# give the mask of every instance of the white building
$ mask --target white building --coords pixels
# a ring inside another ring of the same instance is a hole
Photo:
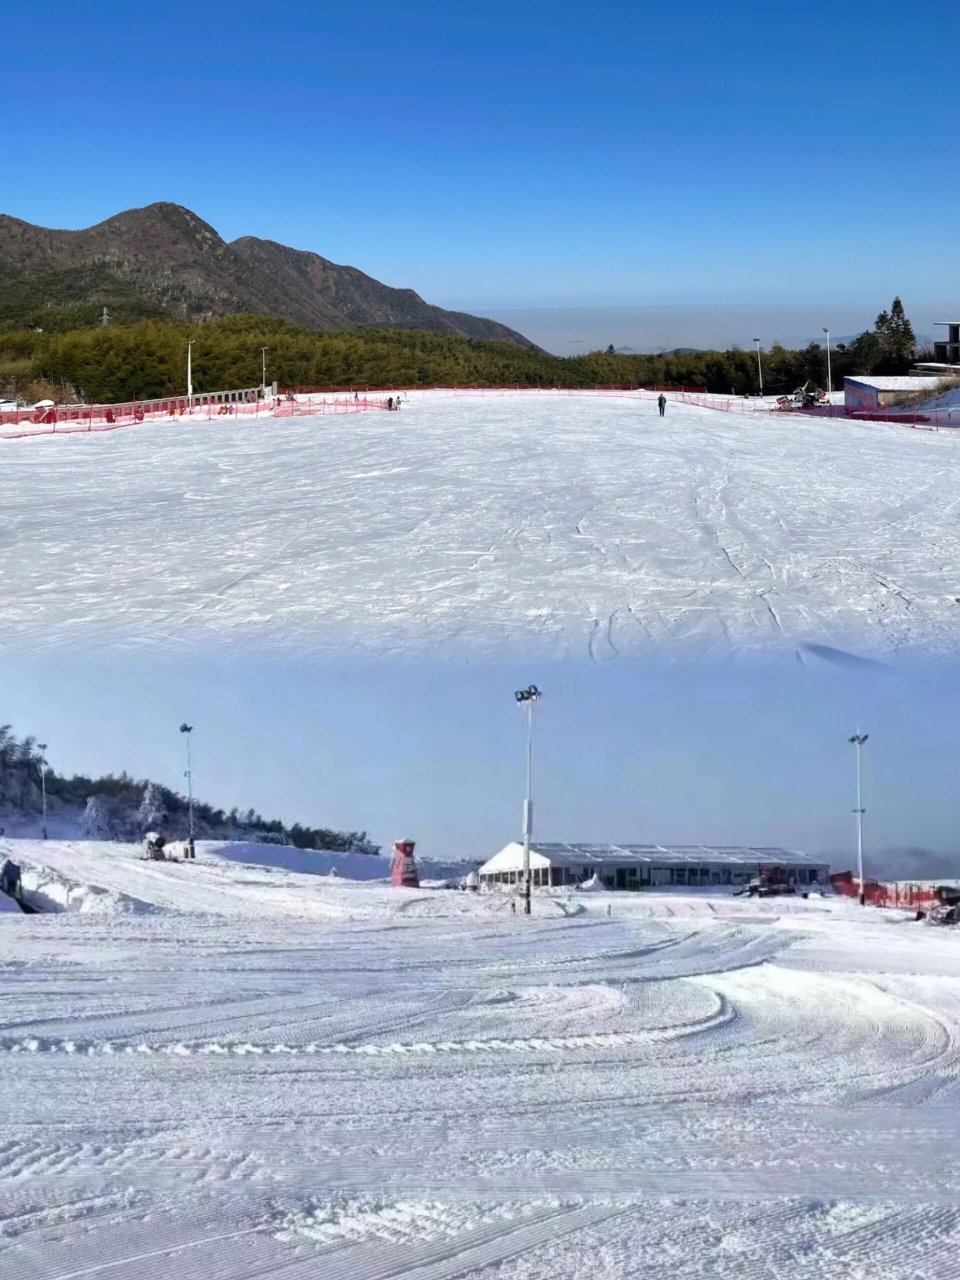
[[[660,886],[702,886],[743,885],[766,870],[779,870],[785,880],[801,887],[826,879],[830,867],[824,860],[799,852],[770,847],[628,845],[538,842],[531,844],[530,861],[533,887],[558,887],[576,885],[595,875],[610,889],[634,890]],[[513,841],[479,868],[480,883],[486,887],[522,884],[523,845]]]
[[[895,404],[905,395],[928,392],[931,397],[936,395],[941,385],[941,377],[934,375],[923,376],[910,374],[906,375],[866,375],[854,377],[848,376],[844,377],[844,405],[847,410],[862,411],[879,410]]]

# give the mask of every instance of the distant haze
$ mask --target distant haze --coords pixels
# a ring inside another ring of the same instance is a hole
[[[513,328],[551,353],[565,356],[613,346],[640,352],[656,352],[682,347],[705,349],[726,349],[732,346],[751,347],[756,336],[767,350],[775,341],[792,348],[823,340],[823,326],[830,327],[832,341],[841,341],[872,327],[877,314],[891,303],[892,296],[871,305],[814,306],[685,304],[626,307],[486,308],[462,306]],[[907,313],[921,342],[936,333],[934,322],[957,310],[957,303],[912,302],[904,297]]]

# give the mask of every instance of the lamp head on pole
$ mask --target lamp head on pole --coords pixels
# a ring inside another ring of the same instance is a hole
[[[543,694],[536,685],[532,685],[527,688],[515,692],[515,698],[518,703],[536,702]]]
[[[858,745],[859,746],[864,744],[868,740],[869,736],[868,734],[862,734],[858,734],[852,735],[848,740],[850,744]]]
[[[193,731],[193,727],[183,722],[180,727],[180,733],[189,733]]]

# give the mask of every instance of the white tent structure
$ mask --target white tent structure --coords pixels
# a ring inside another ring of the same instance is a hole
[[[531,845],[530,864],[534,887],[557,887],[577,885],[596,875],[607,888],[625,890],[672,886],[716,886],[745,884],[763,871],[777,869],[787,881],[801,888],[826,878],[830,867],[823,859],[777,847],[744,847],[689,845],[549,843],[538,842]],[[520,885],[523,879],[523,844],[513,841],[483,864],[478,872],[484,887]]]

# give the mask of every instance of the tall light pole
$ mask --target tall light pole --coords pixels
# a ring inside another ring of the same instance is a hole
[[[858,872],[858,894],[860,905],[865,905],[865,894],[863,864],[863,816],[865,811],[862,804],[861,750],[870,735],[857,733],[848,739],[849,743],[855,746],[856,760],[856,800],[857,806],[854,811],[857,817],[857,850]]]
[[[46,757],[47,747],[47,743],[36,743],[41,754],[40,763],[42,798],[42,823],[44,839],[46,835],[47,807],[47,800],[45,784],[45,773],[47,765]]]
[[[266,395],[266,354],[269,348],[263,347],[261,348],[262,366],[262,379],[261,388],[264,399]]]
[[[190,736],[194,728],[184,722],[180,727],[180,732],[186,736],[186,752],[187,768],[184,775],[187,780],[188,788],[188,808],[189,842],[192,854],[194,839],[194,823],[192,777],[191,744]]]
[[[188,401],[192,400],[193,393],[192,370],[192,347],[196,340],[190,339],[187,343],[187,393]]]
[[[753,341],[755,342],[757,350],[758,371],[759,383],[759,394],[762,399],[763,393],[763,383],[762,368],[760,338],[754,336]]]
[[[831,351],[830,344],[830,332],[828,328],[824,327],[822,331],[826,336],[827,362],[828,395],[832,395]]]
[[[524,914],[531,915],[531,873],[530,860],[533,810],[532,791],[533,756],[533,710],[536,703],[542,696],[542,692],[534,684],[527,688],[516,691],[515,698],[518,704],[526,708],[527,716],[526,760],[526,784],[523,817],[523,873],[524,895]]]

